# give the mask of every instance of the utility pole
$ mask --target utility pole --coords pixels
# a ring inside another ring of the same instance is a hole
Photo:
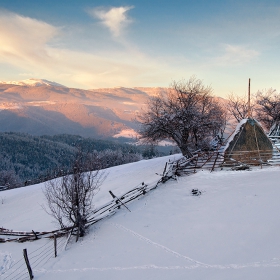
[[[249,77],[248,91],[248,118],[251,118],[252,117],[251,114],[250,97],[250,79]]]

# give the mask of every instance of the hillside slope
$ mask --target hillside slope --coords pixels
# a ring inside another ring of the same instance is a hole
[[[280,220],[278,219],[280,190],[277,184],[279,176],[279,167],[247,171],[222,171],[210,173],[205,170],[191,176],[181,178],[177,181],[170,181],[136,201],[129,204],[130,212],[123,208],[115,215],[91,227],[89,233],[77,243],[71,241],[66,251],[60,250],[57,259],[51,258],[47,263],[38,265],[34,271],[35,279],[105,279],[137,280],[147,279],[176,280],[187,279],[234,280],[241,279],[256,280],[267,279],[274,280],[279,279],[280,258],[279,247]],[[42,192],[44,184],[9,191],[1,192],[0,196],[4,197],[4,203],[0,205],[0,223],[3,227],[18,230],[48,230],[54,228],[51,217],[44,212],[40,205],[44,203]],[[166,161],[175,157],[171,156],[129,164],[108,169],[108,175],[94,201],[97,206],[111,199],[108,190],[112,190],[118,196],[142,182],[151,183],[160,178],[155,173],[161,173]],[[50,241],[41,240],[24,244],[14,243],[3,243],[0,248],[0,266],[3,271],[22,258],[22,249],[27,248],[30,253]],[[191,196],[192,188],[199,188],[202,192],[202,196]]]

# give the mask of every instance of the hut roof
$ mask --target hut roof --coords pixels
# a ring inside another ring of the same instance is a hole
[[[224,150],[228,155],[237,151],[272,151],[273,147],[271,142],[267,136],[259,123],[255,119],[250,118],[246,119],[243,119],[237,126],[234,133],[230,137]]]

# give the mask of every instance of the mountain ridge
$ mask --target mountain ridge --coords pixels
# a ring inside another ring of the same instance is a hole
[[[167,90],[163,88],[150,88],[138,87],[132,88],[120,87],[114,88],[92,89],[87,90],[74,88],[69,88],[44,79],[31,79],[15,82],[0,82],[0,132],[6,132],[10,131],[19,132],[24,132],[36,135],[48,134],[53,135],[59,133],[78,134],[85,137],[92,137],[105,138],[124,135],[128,134],[121,131],[132,131],[131,135],[136,135],[137,125],[134,121],[137,113],[144,107],[146,102],[149,97]]]
[[[35,86],[26,84],[22,85],[20,83],[28,80],[19,81],[12,84],[0,82],[0,132],[24,132],[35,135],[40,135],[45,134],[54,135],[59,133],[76,134],[86,137],[103,138],[120,137],[124,136],[129,138],[137,136],[138,125],[135,121],[139,112],[146,107],[148,98],[168,91],[168,88],[156,87],[137,87],[131,88],[123,87],[92,89],[84,90],[86,89],[69,88],[44,79],[31,79],[31,85],[34,81]],[[226,100],[217,97],[222,103]]]
[[[65,86],[58,83],[54,82],[44,79],[36,79],[32,78],[30,79],[23,80],[17,81],[0,81],[0,84],[10,84],[24,86],[40,86],[44,85],[51,86],[58,86],[65,87]]]

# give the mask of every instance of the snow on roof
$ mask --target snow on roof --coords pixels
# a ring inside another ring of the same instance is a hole
[[[244,119],[242,119],[237,125],[234,132],[231,135],[228,139],[226,144],[224,148],[224,151],[226,151],[231,141],[233,141],[234,138],[236,134],[238,134],[243,124],[245,124],[248,120],[248,118]]]

